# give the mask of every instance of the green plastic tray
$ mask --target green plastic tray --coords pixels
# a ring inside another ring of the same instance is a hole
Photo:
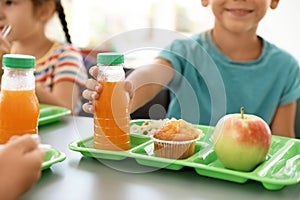
[[[93,148],[93,136],[82,140],[75,141],[69,144],[69,148],[74,151],[78,151],[85,156],[104,159],[119,160],[127,158],[131,158],[135,159],[137,163],[147,166],[162,168],[173,170],[179,170],[185,167],[189,167],[194,168],[196,172],[200,175],[240,183],[244,183],[249,180],[254,180],[262,183],[263,187],[269,190],[278,190],[286,186],[299,183],[300,179],[300,140],[276,136],[272,136],[272,142],[270,150],[265,162],[262,163],[253,170],[249,172],[236,171],[225,168],[218,159],[211,142],[210,137],[213,131],[213,127],[194,125],[205,133],[206,135],[196,142],[195,153],[189,158],[182,160],[177,160],[158,157],[153,155],[153,142],[149,136],[131,134],[131,148],[127,151],[114,151],[98,150]],[[141,120],[135,120],[130,123],[140,125],[144,122]]]
[[[38,123],[39,127],[40,126],[58,121],[63,117],[71,114],[71,112],[69,109],[61,107],[49,105],[44,104],[40,104],[40,113]]]
[[[66,155],[63,153],[54,149],[51,149],[46,151],[44,160],[42,164],[42,170],[44,170],[50,168],[53,164],[64,161],[66,159]]]

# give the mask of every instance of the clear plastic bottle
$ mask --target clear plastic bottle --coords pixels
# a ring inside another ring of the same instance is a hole
[[[2,76],[1,84],[0,101],[0,143],[2,144],[7,142],[11,136],[15,135],[32,134],[37,134],[38,132],[39,104],[38,100],[35,93],[35,78],[33,73],[35,64],[35,57],[27,55],[13,54],[5,54],[2,59],[2,64],[4,72]]]
[[[99,69],[99,74],[97,79],[102,86],[102,91],[98,100],[95,101],[94,126],[94,148],[97,149],[118,151],[130,149],[130,125],[129,94],[125,90],[125,73],[123,68],[124,58],[123,54],[117,53],[99,53],[97,56],[97,65]]]

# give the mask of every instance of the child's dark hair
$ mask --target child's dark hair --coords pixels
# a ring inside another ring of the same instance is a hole
[[[64,33],[65,33],[66,41],[71,44],[72,43],[71,40],[71,36],[70,36],[68,28],[65,14],[64,9],[61,3],[61,0],[52,0],[54,1],[56,6],[56,10],[58,14],[60,21],[61,22]],[[32,0],[35,6],[39,6],[40,5],[44,2],[50,0]]]

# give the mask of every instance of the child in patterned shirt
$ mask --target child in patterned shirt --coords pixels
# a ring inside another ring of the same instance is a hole
[[[40,103],[49,104],[69,108],[73,114],[77,114],[81,107],[81,93],[80,89],[84,84],[87,78],[86,70],[84,66],[83,59],[79,51],[71,45],[71,39],[68,30],[63,7],[62,6],[60,0],[32,0],[28,1],[18,0],[12,1],[2,0],[0,10],[2,14],[0,29],[1,31],[6,26],[10,26],[10,32],[4,37],[0,37],[0,56],[7,53],[22,54],[28,54],[36,57],[35,78],[36,76],[36,93]],[[45,29],[48,21],[53,17],[55,12],[57,12],[63,27],[66,37],[67,43],[59,43],[48,38],[45,33]]]

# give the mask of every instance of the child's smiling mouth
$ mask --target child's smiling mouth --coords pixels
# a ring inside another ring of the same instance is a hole
[[[234,16],[241,17],[246,16],[254,11],[250,9],[236,8],[229,8],[225,9],[225,10],[230,13]]]

